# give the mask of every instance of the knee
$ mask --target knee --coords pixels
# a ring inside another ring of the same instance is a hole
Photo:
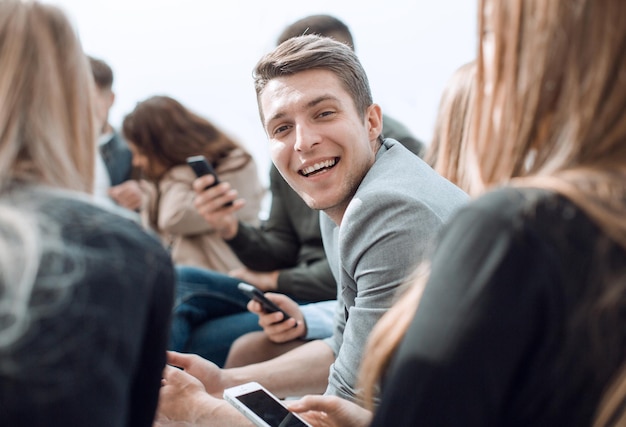
[[[224,367],[229,368],[243,366],[259,362],[260,355],[265,354],[265,349],[272,344],[263,331],[255,331],[243,335],[235,340],[231,346]]]

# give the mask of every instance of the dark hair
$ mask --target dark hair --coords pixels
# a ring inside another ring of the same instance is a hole
[[[186,157],[203,154],[215,168],[232,150],[243,148],[206,119],[192,112],[177,101],[167,96],[154,96],[142,102],[138,103],[134,110],[125,117],[123,121],[122,130],[125,138],[144,155],[168,169],[174,166],[186,164]],[[246,152],[242,150],[242,162],[229,170],[237,170],[243,167],[251,160],[251,156]],[[161,177],[149,170],[144,170],[146,178],[156,180]]]
[[[258,103],[262,121],[264,121],[259,99],[268,82],[274,78],[291,75],[301,72],[314,69],[328,70],[336,75],[354,102],[357,111],[363,118],[367,109],[373,102],[368,79],[364,69],[354,52],[345,44],[328,38],[315,35],[306,35],[289,39],[280,45],[273,51],[265,55],[257,64],[253,73]]]
[[[105,62],[103,60],[88,56],[89,61],[95,82],[99,89],[108,89],[112,88],[113,82],[113,72],[110,66]]]
[[[303,35],[314,34],[333,38],[348,45],[354,50],[354,43],[352,35],[347,25],[336,17],[324,14],[311,15],[298,20],[293,23],[284,29],[277,39],[277,45],[291,38]]]

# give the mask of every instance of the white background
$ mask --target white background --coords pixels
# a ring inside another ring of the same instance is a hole
[[[440,95],[448,79],[456,68],[474,57],[476,46],[476,0],[319,0],[315,1],[281,0],[47,0],[65,10],[76,27],[86,53],[103,59],[111,65],[115,74],[114,90],[118,96],[110,114],[110,122],[120,128],[124,115],[133,110],[135,103],[153,95],[169,95],[216,124],[248,148],[256,158],[261,180],[267,184],[267,172],[270,162],[265,135],[259,121],[251,74],[256,61],[274,46],[276,38],[286,25],[309,14],[326,13],[338,17],[349,26],[354,37],[356,50],[368,74],[375,100],[385,112],[403,122],[421,140],[428,143],[431,136]]]

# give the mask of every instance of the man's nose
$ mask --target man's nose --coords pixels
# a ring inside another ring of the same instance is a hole
[[[307,124],[296,124],[296,142],[294,148],[297,151],[305,151],[311,149],[315,145],[316,145],[320,142],[321,138],[319,134],[315,129],[315,128]]]

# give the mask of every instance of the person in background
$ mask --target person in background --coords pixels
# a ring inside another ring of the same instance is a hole
[[[109,112],[115,100],[115,94],[112,89],[114,77],[111,67],[103,60],[88,56],[91,69],[96,85],[95,101],[96,125],[99,132],[95,171],[95,180],[94,191],[99,200],[112,200],[117,204],[132,211],[138,211],[142,202],[142,192],[132,165],[132,154],[127,144],[121,136],[109,122]]]
[[[475,94],[476,65],[474,60],[463,65],[456,70],[448,81],[441,98],[434,130],[433,137],[425,155],[424,160],[428,163],[440,174],[464,190],[469,192],[469,177],[466,166],[469,162],[466,158],[469,135],[468,131],[471,120],[470,112]]]
[[[5,0],[0,2],[0,217],[0,424],[14,427],[41,427],[53,425],[68,427],[149,427],[153,424],[165,355],[174,283],[174,269],[167,253],[156,238],[147,234],[140,225],[95,204],[92,197],[97,128],[94,121],[94,85],[87,60],[75,31],[63,11],[52,5],[29,1]]]
[[[221,179],[231,182],[235,190],[246,200],[246,204],[237,214],[238,219],[254,226],[260,225],[259,213],[264,190],[258,178],[256,165],[252,157],[247,151],[208,120],[191,111],[175,99],[165,96],[153,96],[141,102],[124,118],[122,128],[133,154],[133,164],[142,170],[146,183],[145,200],[141,210],[142,221],[144,226],[157,232],[177,265],[199,266],[221,272],[227,272],[242,265],[237,257],[220,236],[202,217],[194,207],[193,201],[195,194],[191,184],[197,176],[185,160],[191,156],[204,155]]]
[[[309,208],[293,189],[285,182],[276,168],[272,167],[270,171],[271,205],[269,215],[260,228],[239,221],[235,223],[236,231],[232,238],[223,240],[243,262],[244,267],[232,270],[227,274],[194,267],[177,266],[177,302],[174,308],[170,346],[171,350],[197,354],[223,367],[233,341],[247,332],[260,330],[257,315],[246,310],[249,298],[238,290],[237,285],[242,281],[253,285],[264,291],[282,292],[291,296],[301,303],[304,311],[327,310],[312,317],[317,321],[308,325],[306,339],[320,339],[328,337],[332,332],[334,306],[325,308],[309,302],[329,300],[335,303],[337,288],[324,252],[319,225],[319,213]],[[202,204],[197,206],[199,212],[208,212]],[[229,212],[221,212],[221,216],[234,214]]]
[[[440,101],[433,138],[423,158],[441,175],[466,191],[467,187],[462,184],[466,176],[463,155],[468,138],[467,130],[471,116],[469,113],[475,90],[475,61],[460,66],[449,80]],[[334,302],[328,301],[299,307],[282,296],[274,294],[269,296],[296,319],[302,318],[304,322],[303,327],[284,327],[265,320],[263,311],[258,303],[250,301],[249,310],[259,315],[263,330],[247,333],[233,342],[225,363],[226,368],[242,366],[268,360],[302,345],[308,341],[308,325],[316,325],[320,319],[328,318],[333,310]]]
[[[479,6],[477,76],[467,147],[469,183],[476,200],[460,210],[439,234],[437,246],[423,275],[416,279],[406,296],[376,325],[360,372],[365,402],[369,402],[380,384],[381,402],[372,414],[346,400],[311,396],[289,405],[292,411],[302,412],[313,425],[334,426],[590,426],[595,420],[617,427],[619,421],[601,417],[605,410],[620,417],[624,402],[623,380],[626,355],[626,190],[626,25],[626,3],[620,0],[597,1],[481,0]]]
[[[259,61],[254,72],[261,121],[269,139],[272,160],[286,181],[310,207],[321,211],[320,222],[324,245],[331,269],[336,279],[339,295],[333,336],[326,340],[315,340],[269,361],[243,367],[222,370],[197,356],[169,352],[169,363],[182,369],[166,368],[159,407],[159,420],[192,421],[200,425],[241,425],[246,419],[227,403],[210,395],[220,395],[224,388],[255,379],[280,397],[322,392],[351,399],[356,398],[356,375],[366,340],[373,326],[393,302],[397,288],[406,278],[414,263],[426,254],[434,233],[467,198],[465,193],[435,172],[424,162],[395,140],[381,138],[382,111],[373,101],[366,74],[354,52],[346,45],[326,37],[308,35],[287,40]],[[232,212],[240,208],[243,202],[230,192],[227,182],[197,194],[198,203]],[[237,223],[233,217],[221,216],[224,220],[218,228],[223,238],[231,237]],[[213,182],[213,177],[203,177],[193,182],[196,189],[205,188]],[[275,313],[275,322],[282,319],[282,313]]]

